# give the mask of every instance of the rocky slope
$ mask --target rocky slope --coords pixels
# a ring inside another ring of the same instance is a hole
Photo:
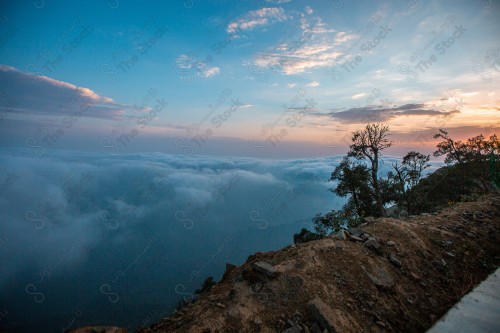
[[[427,214],[402,220],[390,218],[380,218],[365,224],[360,229],[304,244],[293,245],[278,251],[253,255],[240,267],[229,266],[221,281],[197,300],[172,316],[164,319],[148,328],[139,329],[136,333],[169,332],[288,332],[424,332],[457,301],[496,268],[500,262],[500,194],[482,197],[478,202],[460,203],[435,214]]]

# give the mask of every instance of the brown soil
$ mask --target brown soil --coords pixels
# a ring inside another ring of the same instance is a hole
[[[198,300],[172,316],[164,319],[148,328],[139,329],[136,333],[167,332],[282,332],[295,326],[295,332],[324,332],[325,326],[308,304],[314,299],[324,305],[323,313],[329,321],[330,331],[345,332],[424,332],[462,297],[494,270],[500,262],[500,193],[482,197],[478,202],[459,203],[440,212],[404,219],[380,218],[362,227],[363,231],[376,239],[381,246],[378,251],[368,247],[363,242],[352,240],[339,240],[335,236],[303,244],[290,246],[278,251],[253,255],[241,266],[227,272],[222,280]],[[253,269],[253,262],[264,261],[274,266],[278,276],[270,277]],[[401,263],[401,268],[394,259],[390,260],[391,255]]]

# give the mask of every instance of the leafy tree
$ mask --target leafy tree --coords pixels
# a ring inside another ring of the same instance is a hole
[[[392,183],[394,192],[393,194],[396,202],[404,206],[410,214],[415,213],[414,204],[416,200],[415,194],[412,190],[419,182],[422,178],[424,170],[430,166],[428,163],[430,159],[430,155],[424,155],[415,151],[410,151],[404,156],[401,164],[395,163],[393,166],[394,172],[392,171],[388,173],[388,180]],[[387,190],[382,192],[386,193]]]
[[[383,204],[398,202],[400,198],[399,192],[398,192],[397,188],[394,183],[391,179],[387,178],[385,179],[383,178],[379,180],[379,181],[381,193],[381,196]],[[378,210],[374,209],[374,211],[378,213]],[[370,214],[373,216],[378,215],[376,214]]]
[[[495,170],[497,160],[500,153],[500,142],[496,135],[492,135],[487,140],[482,134],[468,139],[464,142],[460,141],[454,141],[445,130],[440,129],[438,133],[433,137],[444,139],[437,145],[437,149],[434,153],[434,156],[445,156],[445,162],[450,165],[456,164],[459,171],[460,169],[464,177],[475,179],[480,183],[483,191],[488,193],[492,190],[495,179],[498,175],[490,171],[491,167],[491,160]]]
[[[324,215],[318,214],[313,218],[316,232],[323,237],[329,234],[336,232],[343,227],[350,227],[358,225],[364,216],[377,214],[378,212],[374,197],[373,188],[371,184],[370,172],[367,166],[359,160],[349,156],[345,156],[339,165],[333,171],[328,181],[336,181],[337,185],[329,190],[340,197],[349,197],[347,203],[339,210],[332,210]]]
[[[446,155],[445,162],[450,164],[455,163],[464,163],[476,160],[487,160],[491,154],[498,155],[500,152],[500,142],[496,135],[496,134],[491,135],[488,141],[482,134],[475,137],[467,139],[465,142],[459,141],[453,141],[445,130],[439,128],[439,133],[435,134],[433,138],[443,138],[442,142],[438,143],[437,147],[438,149],[434,152],[434,156],[439,156]]]
[[[373,189],[373,193],[379,216],[385,216],[385,211],[383,202],[381,189],[378,176],[379,164],[379,159],[383,150],[391,146],[392,142],[387,138],[388,136],[389,126],[382,124],[368,124],[364,129],[353,132],[352,139],[353,144],[350,147],[350,151],[348,152],[348,156],[353,157],[359,160],[368,160],[370,164],[369,173],[370,171],[370,182]]]
[[[463,171],[456,165],[451,165],[440,168],[422,179],[415,187],[410,190],[411,194],[414,199],[412,206],[413,213],[429,212],[452,203],[461,201],[464,196],[469,196],[475,194],[477,189],[477,185],[474,179],[463,176]]]
[[[359,225],[365,216],[371,215],[380,216],[385,215],[384,203],[394,201],[395,193],[389,181],[378,179],[379,160],[382,150],[391,146],[391,142],[387,138],[388,126],[380,124],[368,124],[364,129],[352,133],[352,144],[347,155],[331,174],[329,181],[337,181],[337,185],[329,191],[341,197],[349,197],[347,203],[339,210],[332,210],[324,215],[318,214],[313,218],[316,232],[320,235],[324,236],[337,231],[343,227],[351,227]],[[363,160],[369,160],[368,166]]]
[[[324,215],[318,214],[313,218],[313,222],[315,225],[315,229],[318,234],[324,237],[329,235],[338,231],[342,228],[355,227],[362,223],[362,217],[352,213],[349,209],[349,205],[345,205],[342,209],[337,211],[333,210],[329,212]]]
[[[411,188],[418,184],[423,175],[423,171],[429,167],[430,155],[424,155],[416,151],[409,151],[403,158],[402,164],[404,168],[406,175],[406,182],[409,188]]]
[[[440,130],[434,137],[443,139],[438,144],[433,156],[445,156],[446,167],[441,168],[424,178],[415,186],[410,191],[414,199],[413,206],[415,212],[429,211],[451,203],[460,201],[467,197],[479,195],[490,192],[495,187],[495,182],[500,177],[496,171],[500,166],[498,159],[500,152],[499,141],[496,135],[491,135],[487,140],[482,134],[463,141],[454,141],[445,130]]]
[[[372,212],[372,198],[373,194],[369,184],[370,177],[368,169],[364,164],[358,162],[347,156],[342,161],[335,169],[332,173],[330,179],[327,181],[338,181],[337,186],[329,190],[341,197],[349,196],[349,204],[354,210],[359,217]]]

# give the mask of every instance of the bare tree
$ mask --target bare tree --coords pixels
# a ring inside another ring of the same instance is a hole
[[[382,199],[381,191],[378,177],[379,163],[379,159],[381,155],[381,151],[391,146],[392,142],[387,138],[389,129],[388,125],[378,123],[376,124],[368,124],[363,130],[359,130],[352,133],[352,144],[348,153],[348,155],[359,159],[368,159],[371,165],[370,169],[369,169],[371,176],[370,182],[374,190],[375,200],[381,217],[386,215]]]

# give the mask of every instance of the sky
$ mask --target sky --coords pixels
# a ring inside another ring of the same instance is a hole
[[[227,263],[242,264],[251,253],[278,249],[290,244],[302,227],[311,228],[314,215],[341,208],[347,200],[331,194],[330,173],[347,152],[352,132],[374,122],[388,123],[393,146],[381,157],[380,174],[382,178],[409,149],[431,154],[438,140],[431,137],[442,127],[455,139],[499,133],[500,69],[500,2],[483,0],[451,1],[396,0],[392,1],[300,1],[296,0],[218,1],[185,0],[169,1],[58,1],[52,0],[0,1],[0,263],[0,330],[19,332],[52,332],[100,322],[134,329],[165,317],[181,299],[191,296],[209,274],[219,280]],[[432,158],[430,172],[444,163]]]
[[[342,154],[349,143],[351,132],[370,122],[386,122],[390,127],[396,153],[415,149],[431,151],[436,142],[431,136],[442,127],[458,138],[498,133],[499,116],[500,45],[498,41],[500,9],[499,1],[353,1],[345,0],[323,1],[272,0],[250,1],[151,1],[139,2],[118,0],[75,2],[38,0],[12,2],[2,1],[0,20],[0,144],[4,147],[23,147],[37,154],[52,148],[118,153],[141,152],[161,152],[194,155],[237,155],[268,158],[282,157],[297,158]]]

